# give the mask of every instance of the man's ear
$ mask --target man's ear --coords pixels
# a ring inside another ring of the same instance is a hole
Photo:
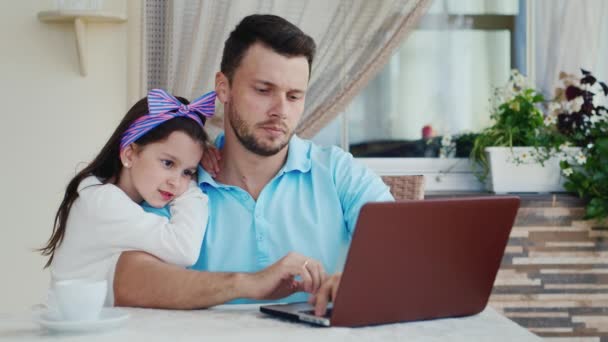
[[[221,71],[216,73],[215,80],[215,90],[217,94],[217,97],[222,104],[224,104],[228,101],[229,95],[230,86],[228,78],[227,78]]]
[[[137,150],[137,146],[133,143],[132,143],[126,147],[121,151],[120,152],[120,158],[122,163],[125,168],[129,168],[133,165],[133,161],[137,153],[136,148]]]

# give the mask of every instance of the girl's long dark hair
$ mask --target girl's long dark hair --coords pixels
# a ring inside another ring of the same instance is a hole
[[[110,182],[118,183],[122,166],[119,147],[122,135],[136,119],[148,113],[148,106],[147,99],[143,98],[136,103],[127,113],[109,139],[96,157],[68,183],[64,196],[55,216],[52,235],[45,246],[37,250],[44,256],[50,257],[44,267],[49,267],[53,259],[54,253],[64,238],[68,216],[72,206],[78,197],[78,186],[82,180],[92,175],[98,177],[103,184]],[[187,117],[178,117],[169,120],[156,127],[138,139],[136,143],[141,146],[166,139],[173,131],[181,131],[200,143],[204,147],[207,140],[207,134],[197,122]],[[183,104],[189,104],[187,99],[177,97]],[[201,116],[201,120],[205,123],[205,118]]]

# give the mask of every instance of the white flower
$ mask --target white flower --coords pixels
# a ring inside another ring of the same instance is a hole
[[[599,81],[598,83],[597,81],[590,87],[590,91],[597,95],[599,93],[604,93]]]
[[[579,165],[582,165],[586,163],[586,159],[587,159],[585,155],[581,152],[579,152],[575,157],[575,159]]]
[[[451,145],[452,141],[452,139],[451,135],[447,134],[445,135],[444,135],[441,141],[441,145],[443,146],[447,146]]]
[[[525,87],[526,85],[526,80],[524,76],[518,73],[518,74],[513,77],[513,80],[514,86],[520,88],[520,89]]]
[[[567,177],[571,175],[573,172],[572,168],[567,168],[563,170],[563,174]]]
[[[510,101],[515,98],[516,94],[517,96],[517,91],[515,91],[511,85],[508,85],[503,88],[499,88],[496,90],[495,97],[495,102],[496,106],[499,106],[504,103]]]
[[[549,113],[554,113],[560,111],[562,107],[560,103],[558,102],[551,102],[550,104],[549,102],[548,109]]]
[[[560,153],[559,155],[558,153],[558,157],[560,161],[567,161],[568,159],[568,154],[564,153]]]
[[[559,147],[559,150],[562,151],[568,147],[570,146],[570,142],[564,142],[566,143],[562,143]]]
[[[551,126],[555,125],[557,121],[556,117],[552,115],[549,115],[544,118],[544,122],[545,126]]]
[[[596,107],[596,108],[601,106],[606,107],[608,108],[608,96],[605,96],[602,90],[601,92],[597,93],[593,96],[593,106]]]
[[[587,146],[587,149],[591,149],[595,146],[594,145],[593,143],[589,143]]]
[[[564,109],[565,109],[567,113],[574,113],[580,111],[581,107],[585,100],[581,97],[583,96],[579,96],[574,99],[570,101],[567,101],[564,105]]]

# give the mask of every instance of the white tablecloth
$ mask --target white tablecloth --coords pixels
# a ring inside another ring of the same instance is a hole
[[[359,328],[323,328],[273,318],[259,312],[258,305],[226,305],[207,310],[183,311],[139,309],[131,308],[125,309],[132,315],[124,326],[114,330],[75,335],[58,334],[50,332],[40,327],[32,319],[32,313],[16,313],[0,314],[0,341],[126,341],[130,342],[143,341],[168,341],[172,342],[187,341],[304,341],[308,342],[335,341],[514,341],[522,342],[542,340],[540,338],[488,307],[480,314],[471,317],[393,324]]]

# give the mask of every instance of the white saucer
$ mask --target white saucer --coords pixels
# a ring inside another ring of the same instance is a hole
[[[128,319],[130,315],[126,311],[115,308],[103,308],[98,319],[89,321],[66,321],[59,318],[57,312],[48,310],[43,311],[36,317],[36,321],[43,327],[54,332],[68,332],[72,333],[107,330],[122,326]]]

